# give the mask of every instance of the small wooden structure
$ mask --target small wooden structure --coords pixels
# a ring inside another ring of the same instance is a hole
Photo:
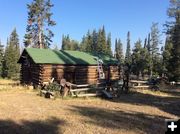
[[[105,80],[114,80],[119,79],[119,73],[118,62],[115,58],[109,57],[105,55],[98,55],[77,51],[60,51],[48,49],[26,48],[22,53],[20,58],[18,62],[19,63],[21,64],[21,83],[24,84],[36,86],[40,85],[47,82],[52,78],[54,78],[58,83],[63,78],[64,78],[69,82],[76,84],[94,84],[98,83],[99,79],[98,67],[97,58],[101,59],[103,62],[103,69],[105,76]]]

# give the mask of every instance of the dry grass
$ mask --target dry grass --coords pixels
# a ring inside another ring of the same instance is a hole
[[[138,92],[127,94],[129,95],[121,95],[119,99],[111,100],[105,100],[97,98],[77,99],[55,99],[57,100],[46,99],[37,95],[38,93],[20,86],[4,85],[0,84],[0,89],[4,86],[0,93],[0,132],[5,134],[9,133],[26,134],[37,134],[42,133],[55,134],[59,134],[63,133],[68,134],[105,134],[103,133],[112,134],[122,134],[126,133],[130,134],[159,133],[164,133],[165,129],[165,124],[164,120],[167,118],[179,118],[180,116],[179,95],[180,91],[172,92],[159,92],[143,91],[139,90]],[[0,83],[2,82],[0,79]],[[7,88],[6,90],[3,88]]]
[[[0,85],[8,85],[19,84],[19,81],[17,81],[6,79],[0,79]]]
[[[154,91],[146,89],[143,90],[140,89],[136,90],[136,92],[143,93],[143,94],[147,94],[155,96],[159,97],[157,96],[166,97],[174,97],[176,96],[174,95],[169,92],[171,91],[172,93],[172,91],[175,92],[179,92],[180,93],[180,91],[177,90],[179,89],[172,89],[170,91],[167,89],[166,90]],[[180,99],[180,96],[177,96],[175,97],[179,97]]]
[[[14,92],[12,93],[16,92],[20,93],[21,92],[27,92],[32,91],[34,90],[29,90],[28,91],[29,87],[21,86],[19,81],[10,80],[6,79],[0,79],[0,92],[8,92],[9,93]]]

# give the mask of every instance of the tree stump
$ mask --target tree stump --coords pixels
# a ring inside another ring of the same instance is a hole
[[[62,88],[62,97],[66,97],[67,96],[69,91],[70,91],[71,87],[72,84],[70,82],[66,82],[66,80],[65,79],[61,79],[60,84]]]

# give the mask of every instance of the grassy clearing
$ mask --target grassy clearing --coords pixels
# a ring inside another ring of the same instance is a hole
[[[73,99],[69,98],[63,99],[46,99],[37,95],[38,92],[19,86],[5,85],[7,89],[0,92],[0,132],[4,134],[15,133],[32,134],[37,133],[62,134],[60,133],[70,134],[68,133],[75,134],[102,134],[106,133],[113,134],[125,134],[123,133],[132,134],[139,134],[150,133],[154,134],[155,132],[159,133],[163,133],[166,129],[164,120],[167,118],[179,118],[180,116],[179,94],[180,92],[179,90],[156,92],[141,90],[136,91],[138,92],[133,92],[127,95],[121,95],[120,98],[112,100],[105,100],[98,98],[89,98],[85,99],[83,98]],[[0,85],[0,87],[4,85]]]
[[[19,84],[19,81],[17,81],[6,79],[0,79],[0,85],[15,85]]]
[[[137,90],[136,91],[136,92],[143,93],[143,94],[147,94],[155,96],[168,97],[180,97],[180,96],[175,96],[175,94],[170,94],[170,92],[174,92],[172,91],[177,92],[178,92],[178,89],[174,89],[168,90],[169,89],[157,91],[147,90],[149,89],[145,90],[146,89],[143,90],[139,89]]]

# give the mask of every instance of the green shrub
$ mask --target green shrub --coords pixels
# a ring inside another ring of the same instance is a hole
[[[47,85],[46,90],[49,91],[60,91],[60,85],[56,82],[52,82],[54,83],[49,83],[51,84]]]

